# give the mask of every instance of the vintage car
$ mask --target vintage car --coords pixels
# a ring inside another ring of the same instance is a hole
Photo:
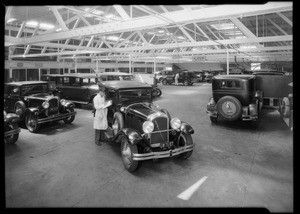
[[[112,100],[112,104],[108,109],[108,115],[107,115],[109,127],[106,131],[106,135],[109,141],[121,144],[121,155],[125,168],[130,172],[136,171],[141,161],[152,159],[155,160],[161,158],[165,158],[175,156],[180,156],[185,159],[191,156],[194,148],[194,143],[191,136],[195,130],[187,123],[182,121],[176,117],[171,117],[166,109],[160,109],[152,103],[152,86],[138,82],[118,81],[107,81],[99,83],[99,87],[104,87],[107,99]]]
[[[194,82],[196,82],[196,76],[194,72],[193,71],[183,70],[178,70],[180,71],[176,71],[174,74],[170,75],[165,75],[162,80],[162,84],[165,85],[170,85],[175,83],[175,77],[176,73],[179,73],[178,83],[182,83],[184,86],[188,86],[193,85]]]
[[[4,138],[6,143],[10,144],[14,144],[18,139],[19,138],[19,134],[21,130],[18,125],[19,117],[17,114],[13,113],[8,113],[4,110],[3,112],[4,116]]]
[[[263,92],[256,89],[256,80],[254,75],[218,75],[213,77],[212,82],[212,96],[207,106],[207,112],[210,117],[212,123],[216,123],[219,117],[224,120],[231,121],[241,119],[246,121],[257,120],[263,104]]]
[[[29,131],[34,133],[39,130],[41,124],[49,122],[62,120],[66,123],[71,123],[74,121],[76,113],[74,110],[74,104],[71,102],[60,98],[54,94],[49,92],[49,86],[47,82],[43,81],[23,81],[19,82],[11,82],[5,84],[4,101],[4,105],[8,113],[15,113],[20,116],[20,121],[25,121],[26,126]]]
[[[91,105],[94,97],[98,92],[98,83],[105,81],[135,81],[135,77],[133,74],[121,72],[104,72],[102,73],[79,73],[57,74],[51,74],[43,75],[41,79],[51,83],[56,89],[59,93],[62,98],[69,100],[77,104]],[[160,96],[162,91],[157,87],[153,87],[153,96]]]

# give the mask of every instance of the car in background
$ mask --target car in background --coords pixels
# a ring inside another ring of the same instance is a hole
[[[19,134],[21,130],[18,125],[18,122],[20,118],[17,114],[13,113],[7,113],[6,110],[3,110],[4,122],[4,138],[5,142],[9,144],[13,144],[18,140],[19,136]]]
[[[76,113],[74,110],[74,105],[72,102],[62,99],[58,96],[49,91],[49,87],[48,82],[44,81],[22,81],[16,82],[5,83],[4,100],[4,107],[7,111],[7,113],[16,113],[20,117],[20,121],[25,121],[26,126],[29,131],[35,133],[40,129],[40,125],[44,123],[62,120],[66,123],[69,124],[73,122],[75,118]]]
[[[180,83],[184,85],[184,86],[188,86],[193,85],[193,84],[196,80],[196,77],[194,72],[193,71],[183,70],[179,70],[175,72],[175,73],[171,75],[167,75],[163,77],[162,82],[163,85],[170,85],[175,83],[175,74],[178,73],[179,73],[178,83]]]
[[[255,121],[258,119],[263,103],[263,92],[256,89],[256,77],[253,75],[217,75],[212,78],[212,96],[208,102],[206,111],[210,118],[211,122],[217,123],[219,118],[229,121],[239,120],[240,119],[244,121]]]
[[[175,156],[179,156],[185,159],[191,157],[194,147],[194,143],[191,136],[194,132],[193,128],[187,123],[176,117],[171,117],[169,113],[166,109],[161,109],[152,103],[152,86],[138,82],[118,81],[108,81],[104,82],[100,82],[98,86],[105,89],[107,99],[112,100],[112,105],[108,107],[108,113],[107,115],[109,127],[105,132],[109,142],[117,143],[121,145],[121,154],[124,166],[130,172],[135,171],[143,160],[155,160],[161,158],[169,158]]]
[[[203,71],[194,71],[195,75],[195,82],[201,82],[205,81],[205,72]]]
[[[163,71],[158,71],[154,73],[155,77],[157,80],[157,82],[162,83],[163,78],[168,76],[172,76],[171,77],[175,75],[174,72],[175,71],[169,70],[161,70]]]
[[[98,85],[99,82],[112,81],[136,81],[134,74],[127,73],[123,72],[104,72],[100,73],[80,73],[58,74],[51,74],[43,75],[42,79],[49,82],[52,86],[53,83],[56,91],[58,91],[59,95],[65,99],[67,99],[79,105],[83,104],[86,105],[92,105],[93,99],[97,94],[99,90]],[[153,87],[153,96],[161,96],[161,90],[157,87]]]

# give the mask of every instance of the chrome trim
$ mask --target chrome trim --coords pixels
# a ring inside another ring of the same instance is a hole
[[[163,117],[168,118],[166,114],[159,111],[157,112],[156,112],[152,114],[151,114],[147,117],[148,118],[146,119],[151,121],[158,117]]]
[[[185,146],[171,150],[164,151],[158,152],[153,152],[142,154],[137,154],[133,153],[133,160],[138,161],[153,159],[156,159],[169,157],[176,156],[183,153],[191,151],[194,149],[195,143],[194,143],[191,145]]]
[[[21,133],[21,128],[17,128],[17,129],[12,130],[5,132],[5,133],[4,137],[8,137],[19,133],[20,131]]]
[[[38,124],[49,122],[63,119],[77,114],[77,113],[75,110],[74,112],[66,113],[67,114],[52,115],[46,118],[44,118],[38,119]]]

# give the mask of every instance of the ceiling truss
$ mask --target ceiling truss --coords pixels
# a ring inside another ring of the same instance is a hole
[[[5,46],[9,48],[9,59],[16,59],[26,57],[36,57],[55,56],[59,59],[71,58],[94,59],[99,60],[103,59],[122,60],[131,59],[149,61],[160,60],[159,57],[166,57],[162,60],[172,62],[180,58],[189,61],[196,61],[200,59],[206,61],[225,61],[228,53],[231,60],[236,56],[253,61],[282,60],[290,60],[293,53],[293,31],[292,12],[293,6],[292,2],[272,2],[258,6],[254,5],[180,5],[174,6],[165,5],[151,6],[139,5],[84,6],[43,6],[33,9],[28,5],[28,10],[32,10],[31,17],[21,17],[20,7],[10,6],[6,7],[5,22]],[[27,21],[33,19],[39,20],[39,10],[45,10],[49,16],[48,20],[52,21],[54,29],[43,29],[41,22],[34,26],[28,26]],[[12,17],[16,21],[9,21]]]

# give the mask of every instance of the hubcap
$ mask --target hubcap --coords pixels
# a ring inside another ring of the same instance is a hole
[[[222,111],[228,115],[232,115],[236,112],[236,108],[235,104],[229,101],[225,102],[224,102],[222,106]]]
[[[122,150],[122,154],[126,162],[129,164],[131,163],[131,154],[132,154],[128,144],[126,143],[123,148]]]

